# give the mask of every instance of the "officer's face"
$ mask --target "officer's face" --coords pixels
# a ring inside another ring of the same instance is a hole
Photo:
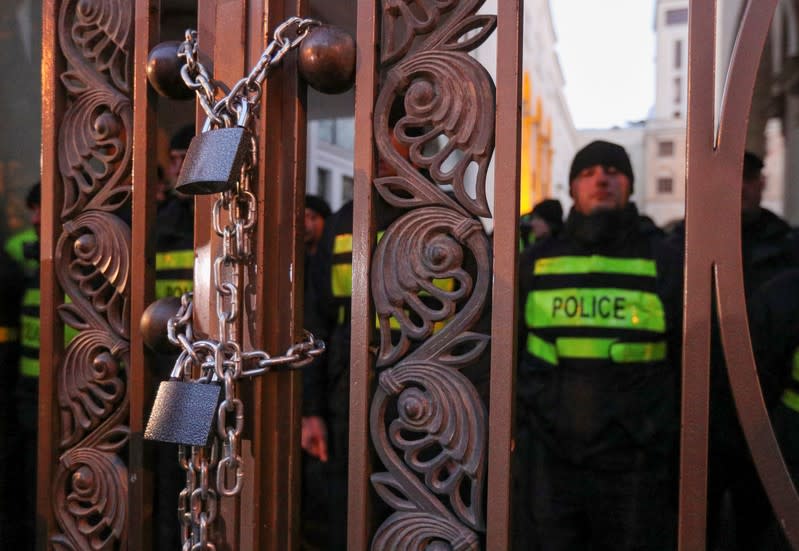
[[[762,196],[765,185],[765,181],[763,177],[759,175],[754,178],[744,178],[742,182],[742,212],[753,212],[758,210],[762,199]]]
[[[312,209],[309,208],[305,208],[305,235],[304,240],[306,244],[314,248],[321,238],[324,228],[325,219],[318,213]]]
[[[574,209],[583,214],[590,214],[599,210],[622,209],[628,202],[630,193],[630,182],[628,177],[613,167],[604,167],[600,165],[595,165],[582,170],[571,183],[570,191],[574,202]]]

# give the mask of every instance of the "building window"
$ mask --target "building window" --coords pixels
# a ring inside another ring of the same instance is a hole
[[[680,25],[688,23],[688,13],[689,13],[687,8],[678,9],[670,10],[666,11],[666,25]]]
[[[674,52],[674,68],[679,70],[682,66],[682,41],[678,39],[675,43]]]
[[[671,194],[673,191],[673,179],[670,177],[661,177],[657,179],[657,190],[658,194]]]
[[[681,77],[674,77],[674,104],[680,104],[681,100],[682,84]]]
[[[322,142],[341,147],[349,151],[354,151],[354,118],[339,118],[337,119],[323,119],[318,121],[318,139]]]
[[[671,141],[659,141],[658,144],[658,157],[669,157],[673,156],[674,150],[674,143]]]
[[[342,176],[342,199],[344,203],[353,199],[354,182],[352,177],[346,176]]]
[[[329,189],[330,181],[330,171],[326,169],[322,168],[317,168],[317,180],[316,195],[321,196],[319,197],[327,198]]]

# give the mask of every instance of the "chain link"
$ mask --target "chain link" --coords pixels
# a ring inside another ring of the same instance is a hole
[[[211,127],[231,127],[241,119],[241,109],[254,108],[259,103],[262,93],[262,85],[273,67],[279,64],[287,53],[298,46],[313,28],[321,24],[318,20],[296,17],[290,17],[275,29],[273,36],[250,73],[239,81],[226,93],[217,99],[222,84],[213,80],[198,58],[197,30],[186,29],[183,43],[178,50],[178,57],[184,60],[181,76],[186,86],[195,91],[201,106],[207,117],[206,126]]]
[[[257,201],[250,188],[257,159],[256,132],[250,132],[250,154],[244,162],[238,182],[233,189],[219,194],[212,211],[213,228],[221,240],[221,251],[212,265],[218,324],[217,340],[195,340],[192,324],[192,293],[182,295],[180,309],[167,325],[169,341],[182,349],[171,375],[174,379],[223,384],[224,396],[217,409],[216,426],[208,447],[179,447],[179,461],[186,473],[186,485],[179,495],[178,511],[184,551],[215,550],[211,532],[217,513],[219,496],[237,496],[243,487],[244,473],[240,447],[246,409],[238,394],[237,381],[244,377],[253,377],[278,368],[294,369],[305,366],[324,351],[324,343],[306,331],[305,340],[290,347],[285,355],[273,357],[262,351],[242,351],[243,281],[247,266],[253,259],[253,235],[257,213]],[[272,69],[320,23],[316,20],[291,17],[276,28],[270,41],[252,71],[225,93],[224,84],[213,80],[198,58],[197,31],[188,29],[177,55],[184,61],[180,74],[187,86],[194,91],[206,116],[203,132],[213,128],[250,125],[262,95],[262,85]],[[245,364],[256,367],[245,370]]]

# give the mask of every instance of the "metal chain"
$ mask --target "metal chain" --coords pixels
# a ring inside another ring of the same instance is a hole
[[[221,239],[221,251],[213,265],[218,331],[217,340],[195,340],[192,324],[192,293],[183,294],[179,311],[168,323],[168,339],[182,350],[171,375],[177,379],[223,384],[224,396],[217,410],[216,428],[209,447],[180,447],[179,458],[186,475],[186,485],[179,497],[178,511],[182,530],[183,551],[216,550],[209,533],[217,513],[219,496],[235,496],[241,492],[244,476],[240,446],[245,414],[244,405],[238,394],[237,381],[243,377],[253,377],[281,367],[293,369],[305,366],[324,351],[324,343],[306,331],[305,341],[291,346],[284,356],[273,357],[262,351],[242,351],[243,277],[253,255],[253,235],[257,213],[256,199],[250,188],[257,159],[256,132],[250,132],[250,153],[243,164],[239,180],[233,189],[220,193],[214,204],[212,217],[214,230]],[[198,58],[197,32],[188,29],[177,55],[185,61],[180,73],[187,86],[194,90],[207,117],[203,132],[212,128],[249,125],[261,99],[263,81],[288,52],[299,45],[318,21],[292,17],[277,27],[270,41],[252,71],[222,96],[219,92],[225,85],[213,80]],[[254,367],[244,370],[245,364]]]
[[[178,57],[185,61],[181,71],[181,76],[185,84],[196,93],[197,97],[211,127],[233,126],[239,117],[241,108],[246,104],[252,109],[257,105],[262,95],[262,84],[274,66],[280,63],[283,57],[291,50],[297,47],[313,28],[321,24],[318,20],[296,17],[290,17],[275,29],[272,40],[268,43],[257,63],[248,75],[237,82],[229,92],[217,100],[218,90],[222,84],[212,80],[206,69],[200,62],[197,56],[198,51],[196,30],[189,29],[185,31],[184,41],[178,49]]]

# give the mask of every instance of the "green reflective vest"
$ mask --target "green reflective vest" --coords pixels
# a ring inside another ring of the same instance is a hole
[[[526,350],[529,355],[552,366],[568,362],[574,366],[601,362],[619,364],[659,362],[665,360],[667,353],[665,337],[666,323],[664,308],[656,289],[657,268],[654,260],[643,258],[625,258],[592,255],[539,258],[534,265],[532,290],[526,295],[524,315],[527,331]]]
[[[799,386],[799,347],[794,352],[792,360],[791,382],[792,386],[786,389],[783,393],[781,399],[784,405],[799,413]]]
[[[193,249],[176,250],[157,252],[156,257],[156,271],[155,294],[156,299],[172,296],[180,297],[185,293],[193,290],[193,272],[195,253]]]

